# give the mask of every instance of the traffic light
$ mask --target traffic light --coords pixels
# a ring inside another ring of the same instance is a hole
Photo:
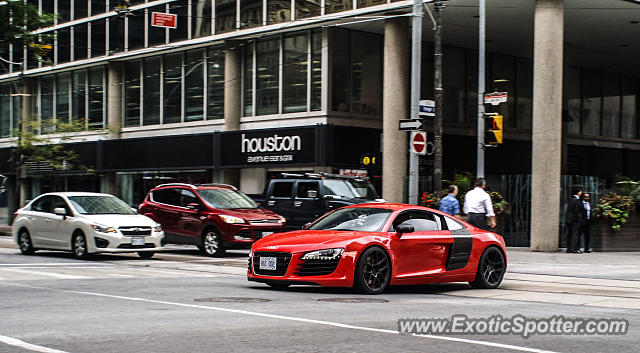
[[[499,115],[485,114],[484,118],[485,120],[485,145],[498,145],[502,144],[503,140],[503,116]]]

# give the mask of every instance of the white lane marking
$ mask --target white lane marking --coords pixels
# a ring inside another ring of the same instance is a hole
[[[11,337],[0,335],[0,342],[9,345],[13,346],[32,351],[46,353],[67,353],[67,352],[55,349],[37,345],[28,343]]]
[[[20,267],[27,266],[52,266],[50,267],[59,266],[86,266],[88,262],[81,262],[77,263],[0,263],[0,267],[5,266],[16,266]],[[110,264],[104,264],[92,263],[91,266],[101,266],[105,267],[113,266]]]
[[[131,275],[119,274],[109,273],[108,275],[112,276],[123,277],[135,277]]]
[[[56,266],[52,267],[48,266],[23,266],[25,267],[14,266],[6,268],[2,268],[0,265],[0,270],[4,270],[5,269],[9,270],[14,269],[75,269],[103,269],[106,267],[102,266],[73,266],[69,267],[63,266]]]
[[[143,302],[208,310],[225,312],[253,316],[292,321],[357,330],[389,334],[402,335],[396,330],[380,329],[321,320],[271,314],[211,306],[207,306],[174,302],[122,296],[91,292],[63,290],[44,287],[16,284],[4,282],[1,284],[38,289],[93,296],[109,298]],[[526,347],[485,341],[466,339],[462,338],[441,336],[412,334],[412,336],[437,340],[449,341],[463,343],[500,348],[524,352],[545,353],[556,353],[556,352]]]
[[[25,274],[36,275],[48,276],[57,278],[62,279],[85,279],[89,277],[82,276],[63,274],[48,272],[38,271],[34,271],[23,269],[10,268],[6,268],[4,269],[0,269],[0,271],[6,271]]]

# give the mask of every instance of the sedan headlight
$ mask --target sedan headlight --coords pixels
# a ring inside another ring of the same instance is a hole
[[[287,221],[285,217],[278,215],[279,218],[281,223],[286,223]]]
[[[238,217],[226,215],[219,215],[219,216],[223,222],[231,224],[243,224],[247,222],[243,219]]]
[[[153,232],[161,232],[162,230],[162,228],[160,224],[157,224],[153,227],[152,228]]]
[[[110,227],[97,224],[91,224],[91,226],[94,230],[95,231],[101,233],[117,233],[117,229],[113,227]]]
[[[341,255],[345,249],[339,248],[333,248],[331,249],[326,249],[314,251],[309,252],[304,254],[301,258],[301,260],[316,260],[329,261],[338,259]]]

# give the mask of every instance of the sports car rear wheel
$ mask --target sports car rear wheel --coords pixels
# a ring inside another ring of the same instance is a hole
[[[472,287],[482,289],[493,289],[499,286],[504,276],[506,268],[505,259],[501,251],[497,248],[492,246],[485,249],[479,260],[475,281],[469,282]]]
[[[385,251],[378,247],[370,247],[363,252],[359,257],[355,272],[354,287],[361,292],[368,294],[378,294],[385,290],[390,281],[391,271],[390,261]]]

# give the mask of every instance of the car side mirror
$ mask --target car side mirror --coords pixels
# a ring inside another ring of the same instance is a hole
[[[53,213],[59,216],[62,216],[64,220],[65,219],[66,219],[67,214],[67,210],[64,208],[55,208],[53,211]]]
[[[316,190],[307,190],[307,198],[311,198],[316,199],[318,196],[318,191]]]
[[[401,224],[397,226],[396,225],[395,229],[398,235],[399,236],[400,236],[405,233],[411,233],[415,231],[414,227],[412,225],[406,224]]]
[[[193,210],[200,210],[200,204],[196,203],[188,203],[186,207]]]

